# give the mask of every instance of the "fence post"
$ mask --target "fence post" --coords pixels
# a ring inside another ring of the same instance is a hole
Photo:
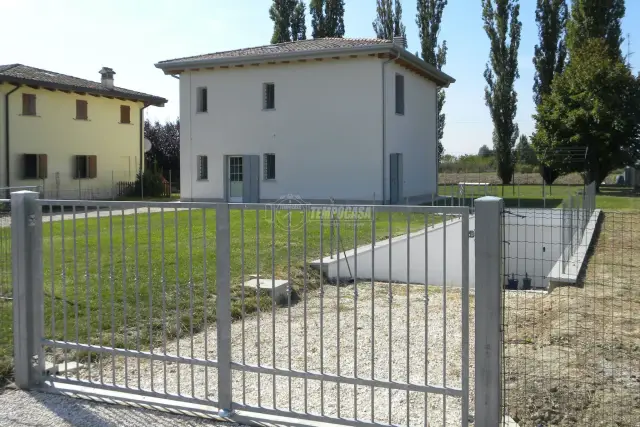
[[[475,299],[475,427],[493,427],[501,425],[501,341],[502,337],[501,326],[501,296],[503,284],[502,265],[502,251],[504,238],[502,217],[503,213],[503,202],[501,198],[488,196],[477,199],[475,205]]]
[[[216,307],[217,339],[218,370],[218,405],[220,409],[220,416],[227,417],[231,415],[232,411],[231,345],[231,306],[230,277],[230,219],[228,203],[217,203],[216,208],[216,290],[217,294]]]
[[[13,324],[15,379],[16,385],[22,389],[28,389],[37,384],[44,369],[44,360],[41,342],[44,325],[42,242],[42,208],[35,203],[40,194],[32,191],[20,191],[11,193],[11,223],[13,306]]]

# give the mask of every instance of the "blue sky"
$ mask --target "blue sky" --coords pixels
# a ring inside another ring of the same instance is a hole
[[[99,80],[98,70],[103,66],[112,67],[116,72],[116,85],[165,97],[170,100],[165,108],[149,108],[147,115],[153,120],[175,119],[178,115],[178,82],[152,66],[157,61],[176,57],[267,44],[272,32],[272,23],[267,15],[271,0],[111,0],[107,2],[94,0],[0,0],[0,64],[20,63],[93,80]],[[447,91],[447,121],[443,143],[447,152],[453,154],[476,152],[482,144],[491,145],[492,124],[484,100],[484,80],[482,76],[488,56],[488,41],[482,27],[480,0],[450,0],[443,17],[441,38],[448,40],[449,52],[445,71],[458,80]],[[530,134],[533,128],[532,116],[534,109],[531,90],[534,72],[531,59],[538,35],[534,19],[535,0],[521,0],[521,17],[523,28],[519,59],[520,77],[516,85],[519,98],[517,119],[522,133]],[[345,23],[347,37],[373,37],[372,21],[375,17],[375,0],[346,0]],[[631,51],[639,51],[630,59],[635,71],[640,70],[640,46],[640,26],[631,24],[640,22],[640,0],[627,1],[627,15],[624,22],[624,33],[631,33]],[[419,49],[417,28],[415,24],[415,0],[402,0],[409,49],[413,52]],[[310,37],[310,20],[308,16],[308,33]]]

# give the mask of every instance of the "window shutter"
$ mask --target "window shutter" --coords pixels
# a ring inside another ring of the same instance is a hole
[[[97,176],[97,156],[93,155],[89,156],[87,156],[88,161],[87,170],[87,177],[90,178],[96,178]]]
[[[35,115],[36,113],[35,103],[36,99],[35,95],[31,94],[23,94],[22,97],[23,104],[22,113],[24,115]]]
[[[396,103],[396,114],[404,114],[404,76],[400,75],[396,75]]]
[[[120,116],[121,114],[120,121],[122,123],[130,123],[130,106],[121,105],[120,110]]]
[[[46,179],[48,175],[48,166],[47,155],[45,154],[39,154],[38,157],[38,178],[41,179]]]
[[[75,180],[80,178],[80,163],[83,159],[84,156],[79,155],[75,155],[74,158],[74,162],[73,166],[74,170],[73,174]]]
[[[23,154],[22,157],[22,161],[23,165],[22,170],[22,177],[23,179],[27,179],[29,178],[28,169],[29,155],[27,154]]]
[[[207,89],[206,87],[202,89],[202,112],[206,112],[208,111],[208,107],[207,100],[208,102],[207,95]]]

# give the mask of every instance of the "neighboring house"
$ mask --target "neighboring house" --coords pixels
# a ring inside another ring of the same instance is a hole
[[[100,70],[101,82],[95,82],[18,64],[0,66],[0,187],[33,186],[37,185],[44,188],[45,197],[64,198],[104,198],[112,195],[114,181],[135,180],[136,171],[143,167],[144,144],[143,135],[143,109],[150,105],[163,106],[167,101],[162,98],[114,86],[114,71],[106,66]]]
[[[447,86],[455,80],[407,51],[403,38],[392,41],[374,39],[314,39],[163,61],[155,65],[167,74],[180,77],[181,156],[181,199],[186,200],[227,200],[233,202],[275,201],[294,196],[308,202],[324,202],[331,199],[341,202],[377,203],[427,202],[437,192],[437,132],[436,95],[438,86]]]

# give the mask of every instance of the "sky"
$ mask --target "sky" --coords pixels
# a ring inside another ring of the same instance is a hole
[[[169,100],[164,108],[151,107],[147,109],[147,117],[152,120],[175,120],[179,115],[179,98],[178,81],[153,66],[158,61],[186,56],[268,44],[274,27],[267,13],[272,0],[108,0],[0,0],[0,65],[18,63],[93,80],[99,80],[98,72],[104,65],[116,70],[115,82],[117,86],[161,96]],[[446,152],[455,155],[474,153],[484,144],[491,146],[492,123],[484,99],[485,82],[483,75],[489,52],[489,43],[482,27],[481,0],[450,0],[443,17],[440,39],[446,40],[449,48],[445,72],[457,79],[447,91],[445,110],[446,120],[443,143]],[[522,134],[530,135],[533,129],[534,106],[532,92],[534,71],[532,57],[537,38],[535,19],[535,0],[520,0],[523,27],[519,54],[518,107],[516,120]],[[345,37],[376,37],[371,24],[375,16],[376,0],[345,0]],[[640,69],[640,25],[631,25],[640,22],[640,0],[629,0],[622,30],[631,41],[630,52],[639,51],[629,58],[635,73]],[[408,49],[412,52],[419,51],[418,29],[415,23],[416,0],[403,0],[403,21],[407,28]],[[309,15],[307,19],[308,37],[312,35]],[[627,54],[626,41],[621,50]]]

